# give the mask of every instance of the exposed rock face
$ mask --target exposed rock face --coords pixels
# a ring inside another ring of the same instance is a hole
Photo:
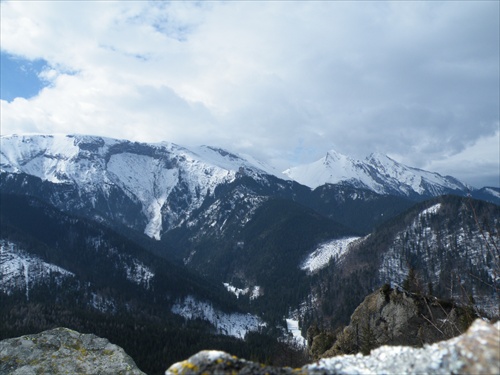
[[[123,349],[111,343],[106,339],[98,337],[92,334],[83,334],[64,328],[57,328],[52,330],[45,331],[38,334],[22,336],[17,338],[7,339],[0,342],[0,374],[28,375],[43,374],[121,374],[126,375],[145,374],[137,368],[133,359],[126,354]]]
[[[197,354],[185,361],[174,364],[166,371],[166,375],[181,374],[200,374],[204,373],[217,374],[233,373],[238,374],[364,374],[423,374],[465,373],[474,374],[500,374],[500,321],[493,325],[477,319],[466,333],[455,338],[419,348],[396,346],[384,346],[372,351],[369,356],[355,355],[348,355],[322,359],[317,362],[298,369],[270,367],[238,358],[223,352],[211,351],[204,351]]]
[[[452,338],[464,332],[475,317],[474,311],[470,308],[459,307],[449,302],[441,301],[434,297],[415,294],[392,288],[385,286],[367,296],[363,302],[359,305],[351,316],[350,324],[337,334],[331,334],[330,341],[334,343],[328,348],[324,348],[328,333],[323,333],[313,338],[311,348],[311,353],[315,358],[322,357],[330,357],[343,354],[354,354],[360,352],[367,354],[373,349],[383,345],[401,345],[420,346]],[[325,350],[321,352],[322,346]]]

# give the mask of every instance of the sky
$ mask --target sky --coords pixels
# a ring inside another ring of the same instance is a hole
[[[373,152],[381,152],[404,164],[453,176],[476,187],[500,185],[500,2],[496,1],[205,1],[201,2],[121,1],[1,1],[0,8],[1,91],[0,96],[1,134],[50,133],[80,133],[146,142],[168,141],[187,146],[206,144],[253,156],[281,170],[320,159],[331,149],[361,160]]]

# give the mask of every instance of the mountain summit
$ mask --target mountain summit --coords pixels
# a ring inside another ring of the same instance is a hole
[[[207,146],[201,146],[190,150],[172,143],[147,144],[107,138],[81,135],[46,135],[18,136],[1,136],[0,171],[13,176],[30,176],[53,185],[64,186],[73,193],[51,203],[62,208],[66,205],[72,205],[70,211],[86,202],[90,201],[94,211],[100,212],[99,206],[105,205],[106,212],[116,212],[119,220],[127,226],[133,226],[130,221],[140,220],[145,227],[144,232],[150,237],[159,239],[163,231],[179,226],[192,211],[200,207],[206,196],[212,194],[218,185],[232,181],[240,175],[246,175],[258,179],[261,175],[271,174],[262,163],[251,162],[226,150]],[[127,212],[124,207],[140,207],[140,219],[133,215],[128,219],[123,211]],[[110,209],[114,204],[116,209]]]
[[[288,169],[283,173],[292,179],[313,189],[325,184],[348,183],[356,187],[368,189],[380,194],[388,194],[412,197],[417,195],[424,196],[436,196],[449,193],[465,194],[471,187],[452,177],[407,166],[396,161],[385,155],[378,153],[373,153],[362,161],[358,160],[331,150],[322,158],[312,163],[299,166]]]

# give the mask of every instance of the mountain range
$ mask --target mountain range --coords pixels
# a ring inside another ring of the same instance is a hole
[[[128,227],[140,228],[150,237],[159,239],[163,233],[175,228],[190,220],[192,213],[201,207],[206,198],[213,197],[216,187],[233,182],[239,177],[250,177],[260,182],[273,180],[282,194],[300,195],[292,182],[280,179],[284,175],[254,160],[250,161],[223,149],[203,145],[192,150],[170,143],[148,144],[98,137],[71,135],[50,136],[5,136],[1,137],[0,168],[3,177],[8,175],[10,179],[36,178],[39,185],[64,187],[62,196],[58,193],[51,198],[51,203],[62,209],[86,211],[93,219],[120,223]],[[453,178],[405,166],[383,155],[373,153],[366,161],[360,162],[332,151],[322,159],[312,164],[288,169],[283,173],[294,180],[313,189],[329,184],[340,184],[346,187],[372,191],[382,196],[398,196],[415,200],[451,193],[465,196],[470,193],[500,203],[500,193],[494,188],[475,189]],[[9,180],[2,184],[8,186]]]
[[[325,157],[313,163],[288,169],[283,173],[296,181],[312,188],[316,188],[326,183],[335,184],[342,182],[348,182],[357,187],[369,189],[381,194],[389,194],[413,197],[420,196],[435,196],[450,193],[462,194],[475,189],[450,176],[441,176],[440,174],[406,166],[397,162],[385,155],[378,153],[373,153],[362,162],[332,150],[327,153]]]
[[[332,151],[317,162],[279,172],[253,158],[210,146],[188,148],[169,143],[150,144],[83,135],[1,136],[0,162],[1,224],[0,247],[0,301],[5,322],[0,327],[3,337],[27,333],[34,328],[50,328],[51,323],[70,323],[73,329],[97,330],[101,336],[114,335],[143,370],[153,355],[161,356],[176,341],[178,352],[171,351],[169,360],[180,360],[200,349],[192,341],[195,330],[212,348],[237,350],[237,355],[261,359],[281,346],[289,328],[299,326],[303,333],[314,321],[331,327],[348,323],[350,315],[365,296],[385,283],[401,287],[410,273],[417,274],[420,287],[442,297],[462,302],[465,293],[473,296],[478,309],[488,316],[498,314],[499,264],[500,188],[476,189],[448,176],[405,166],[381,154],[373,154],[362,162]],[[142,344],[136,347],[129,330],[143,330]],[[18,318],[23,308],[33,320]],[[148,340],[158,347],[147,352]],[[166,339],[162,329],[171,333]]]

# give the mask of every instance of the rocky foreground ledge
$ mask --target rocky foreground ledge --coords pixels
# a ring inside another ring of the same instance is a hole
[[[369,356],[349,355],[327,358],[297,369],[272,367],[244,360],[219,351],[203,351],[182,362],[174,364],[166,371],[166,375],[175,374],[222,374],[350,374],[460,374],[500,374],[500,321],[493,325],[477,319],[466,333],[458,337],[421,348],[416,348],[397,346],[386,346],[373,350]],[[41,374],[132,374],[144,374],[136,366],[133,360],[119,347],[104,339],[91,334],[83,334],[64,328],[58,328],[37,334],[4,340],[0,342],[0,374],[28,375]]]
[[[191,357],[185,361],[174,364],[166,371],[166,375],[193,374],[270,374],[380,374],[486,374],[500,374],[500,321],[493,325],[477,319],[466,333],[458,337],[420,348],[397,346],[384,346],[374,350],[368,356],[356,355],[347,355],[323,359],[315,363],[296,369],[271,367],[237,358],[226,353],[217,351],[203,351]]]
[[[0,374],[24,375],[47,374],[67,374],[112,375],[119,374],[134,375],[145,374],[137,368],[131,357],[127,355],[123,349],[116,345],[112,344],[106,339],[98,337],[92,334],[84,334],[65,328],[58,328],[37,334],[22,336],[17,338],[7,339],[0,342]]]

